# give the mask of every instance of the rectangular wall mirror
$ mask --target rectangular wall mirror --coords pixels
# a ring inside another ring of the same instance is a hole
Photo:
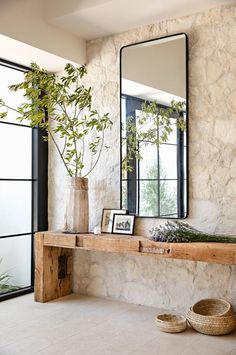
[[[129,212],[144,217],[173,218],[186,218],[188,211],[188,143],[187,139],[188,133],[188,105],[187,88],[188,84],[187,65],[187,36],[183,34],[179,34],[126,46],[121,49],[120,54],[121,77],[120,81],[121,93],[121,207],[129,210]]]

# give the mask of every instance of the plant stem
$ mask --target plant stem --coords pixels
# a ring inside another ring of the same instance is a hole
[[[82,166],[84,161],[84,157],[85,143],[85,137],[83,134],[82,143],[82,147],[81,160]],[[81,127],[84,129],[84,126]]]
[[[78,175],[78,158],[77,143],[75,137],[73,137],[73,141],[75,150],[76,163],[75,170],[75,177],[79,176]],[[71,126],[72,132],[75,133],[73,125],[73,120],[71,120],[66,110],[64,102],[62,106],[60,105],[69,122]]]
[[[101,147],[96,160],[94,164],[91,169],[87,172],[88,173],[83,176],[85,177],[91,173],[92,171],[96,166],[99,160],[101,155],[104,142],[104,129],[102,132],[102,136]]]
[[[20,113],[18,110],[11,107],[5,104],[1,106],[8,108],[6,109],[8,109],[12,110],[18,113],[19,115]]]
[[[67,171],[70,177],[71,175],[72,177],[72,175],[69,170],[62,154],[56,141],[54,138],[52,133],[51,132],[49,128],[48,127],[48,132],[52,140],[55,145],[58,152],[60,156]]]
[[[83,167],[84,155],[84,136],[83,134],[82,141],[82,152],[80,156],[80,160]],[[78,120],[80,115],[82,111],[82,110],[81,108],[77,114],[77,107],[76,105],[75,110],[74,119]],[[78,136],[78,129],[76,126],[76,132]],[[82,128],[84,132],[84,125],[82,125]],[[81,170],[82,170],[81,168],[79,176],[81,176]],[[79,163],[75,164],[78,165],[78,164]],[[78,79],[77,80],[78,82]],[[78,87],[78,84],[77,85]]]
[[[64,146],[62,152],[61,153],[63,157],[65,150],[67,142],[67,137],[65,137]]]

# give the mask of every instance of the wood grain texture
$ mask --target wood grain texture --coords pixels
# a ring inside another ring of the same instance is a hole
[[[124,253],[129,252],[139,252],[140,247],[140,243],[139,239],[134,238],[125,236],[126,237],[120,236],[122,237],[111,235],[103,235],[102,237],[98,236],[84,236],[81,244],[81,240],[80,239],[79,245],[82,247],[92,250],[98,250],[110,252],[120,252]]]
[[[141,241],[141,245],[140,252],[149,255],[158,254],[158,256],[165,258],[180,259],[205,262],[222,264],[235,265],[236,263],[236,244],[220,243],[169,243],[153,242],[148,240],[146,241]]]
[[[35,240],[35,300],[41,302],[46,302],[72,293],[72,249],[112,252],[134,254],[142,256],[155,256],[159,258],[188,260],[231,265],[236,265],[236,244],[218,243],[168,243],[154,242],[144,237],[107,234],[103,234],[99,236],[91,234],[70,234],[66,235],[59,232],[44,232],[40,233],[36,233]],[[62,279],[58,280],[58,258],[63,255],[67,257],[67,270],[66,277]]]
[[[44,248],[43,244],[44,234],[42,233],[36,233],[35,236],[34,244],[35,250],[35,269],[34,290],[34,294],[35,300],[39,302],[43,302],[44,283],[43,280],[43,271],[44,263],[43,256]]]
[[[35,301],[42,302],[46,302],[72,293],[72,273],[67,274],[64,279],[58,279],[58,260],[59,256],[63,255],[69,258],[72,256],[72,249],[65,248],[55,247],[44,245],[45,234],[41,233],[37,233],[35,237],[35,279]]]
[[[220,243],[173,243],[155,242],[141,236],[132,236],[108,234],[102,234],[98,236],[93,234],[70,234],[66,235],[60,232],[44,232],[44,245],[53,246],[84,249],[85,250],[99,250],[109,252],[139,253],[141,255],[155,255],[162,258],[168,258],[189,260],[232,265],[236,264],[236,244]]]
[[[75,235],[65,234],[62,233],[58,235],[59,234],[54,234],[50,233],[50,234],[45,233],[44,238],[44,245],[54,246],[67,247],[72,248],[76,246],[76,237]]]

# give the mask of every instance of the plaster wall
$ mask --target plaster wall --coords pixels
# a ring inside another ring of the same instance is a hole
[[[86,61],[86,50],[85,41],[70,33],[56,27],[46,22],[44,11],[43,13],[42,1],[38,0],[2,0],[0,6],[0,34],[1,34],[24,43],[60,57],[77,63],[84,64]],[[4,57],[4,50],[0,56],[5,59],[10,59]],[[14,60],[18,60],[17,55]]]
[[[189,38],[189,205],[190,209],[187,221],[203,231],[210,232],[236,234],[236,105],[236,6],[217,8],[209,11],[173,20],[169,20],[138,28],[131,31],[89,42],[87,46],[88,62],[88,72],[87,81],[94,89],[94,106],[104,112],[109,112],[114,122],[112,131],[106,134],[106,144],[110,145],[110,153],[104,153],[96,169],[90,177],[90,230],[100,223],[102,207],[119,207],[119,52],[121,47],[128,44],[185,31]],[[74,292],[118,298],[131,302],[179,310],[183,310],[199,298],[215,296],[227,297],[236,305],[236,267],[186,261],[161,260],[156,257],[142,257],[79,251],[74,254]],[[51,147],[50,161],[49,200],[50,224],[51,228],[58,228],[62,227],[63,211],[63,186],[64,172]],[[151,227],[161,223],[159,219],[137,219],[135,234],[148,235]]]

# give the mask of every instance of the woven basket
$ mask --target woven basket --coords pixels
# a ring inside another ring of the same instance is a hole
[[[192,328],[201,333],[209,335],[223,335],[228,334],[233,331],[236,327],[236,314],[229,315],[225,316],[207,316],[199,315],[195,313],[190,309],[187,314],[187,319],[190,324]]]
[[[227,301],[223,299],[215,298],[213,299],[205,299],[201,300],[193,305],[192,307],[192,311],[197,314],[199,315],[208,316],[223,316],[230,315],[234,314],[234,311],[232,305]]]
[[[155,321],[156,319],[156,324],[161,331],[169,333],[179,333],[185,331],[187,325],[186,318],[180,315],[168,314],[162,314],[157,316],[156,315]]]

